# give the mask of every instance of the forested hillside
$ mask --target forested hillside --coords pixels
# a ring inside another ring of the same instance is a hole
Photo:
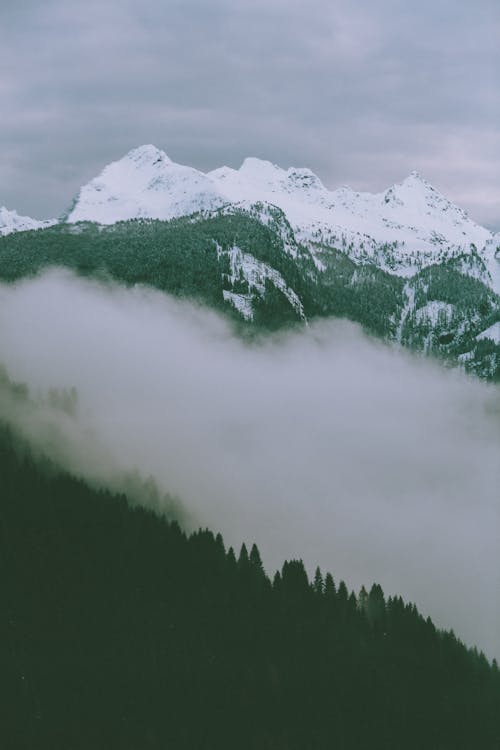
[[[397,750],[498,749],[500,742],[500,673],[474,650],[468,650],[450,633],[441,632],[399,597],[386,599],[376,583],[356,596],[341,582],[318,571],[311,582],[300,560],[289,560],[271,580],[264,571],[256,545],[243,545],[237,554],[225,547],[222,537],[204,529],[188,537],[178,525],[144,509],[130,507],[125,497],[91,489],[81,481],[59,471],[48,460],[36,459],[5,425],[0,429],[0,511],[2,598],[0,621],[1,746],[10,750],[117,750],[218,748],[300,750],[329,748]]]

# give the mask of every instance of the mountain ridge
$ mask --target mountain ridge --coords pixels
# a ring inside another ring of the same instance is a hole
[[[132,150],[122,158],[106,166],[98,176],[82,187],[67,222],[92,221],[106,225],[136,218],[168,220],[194,213],[219,209],[228,204],[261,202],[275,205],[283,211],[297,236],[314,254],[318,245],[343,249],[357,264],[372,263],[389,272],[406,277],[412,276],[418,270],[437,261],[465,254],[470,256],[472,247],[480,252],[485,268],[475,264],[471,272],[500,293],[500,276],[496,268],[494,234],[470,219],[465,211],[447,199],[415,170],[403,180],[379,193],[358,192],[346,187],[329,190],[310,169],[294,167],[284,169],[269,161],[247,156],[238,170],[223,166],[207,173],[173,162],[165,152],[150,144]]]
[[[297,237],[317,259],[318,250],[333,248],[342,250],[357,264],[372,264],[391,273],[407,278],[428,265],[464,255],[471,260],[464,272],[480,279],[500,294],[500,236],[474,222],[463,209],[452,203],[415,170],[404,179],[379,193],[360,192],[344,186],[330,191],[308,167],[291,167],[284,169],[271,162],[254,157],[246,157],[238,169],[224,166],[205,173],[191,167],[175,163],[163,150],[149,143],[131,150],[125,156],[106,165],[98,175],[80,188],[72,207],[62,220],[71,224],[86,221],[107,225],[138,218],[166,220],[201,212],[220,209],[229,204],[269,203],[282,210]],[[53,224],[55,220],[40,222],[0,209],[0,234],[39,228]],[[477,250],[482,263],[476,262]]]

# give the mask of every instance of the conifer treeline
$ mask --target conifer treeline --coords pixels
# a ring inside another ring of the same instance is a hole
[[[397,750],[496,749],[500,746],[500,673],[475,651],[466,649],[452,634],[439,631],[399,597],[386,600],[378,584],[356,596],[344,584],[318,570],[310,582],[301,560],[287,561],[271,582],[265,574],[257,547],[226,550],[221,536],[202,529],[189,537],[176,525],[144,509],[130,507],[124,498],[98,491],[40,461],[35,462],[4,427],[0,432],[0,499],[2,593],[0,615],[1,747],[11,750],[138,750],[156,749],[307,750],[328,748]]]

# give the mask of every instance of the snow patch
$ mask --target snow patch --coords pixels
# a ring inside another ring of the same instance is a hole
[[[439,324],[444,325],[449,324],[452,320],[455,309],[454,305],[440,301],[432,300],[417,310],[415,314],[415,319],[418,324],[429,322],[435,327]]]
[[[0,207],[0,236],[5,236],[14,232],[27,231],[45,228],[53,225],[57,223],[57,219],[43,220],[36,220],[25,216],[21,216],[14,210],[11,211],[4,207]]]
[[[493,340],[496,344],[500,344],[500,321],[498,321],[492,325],[488,328],[479,334],[476,338],[477,340],[488,339]]]
[[[224,289],[223,294],[224,300],[228,301],[243,317],[246,320],[253,320],[252,296],[250,295],[239,294],[225,290]]]
[[[415,305],[415,289],[408,283],[406,283],[403,290],[405,302],[395,336],[396,341],[400,344],[402,343],[402,334],[405,323],[409,315],[413,312]]]
[[[257,259],[252,255],[245,252],[235,245],[228,250],[217,247],[218,256],[227,255],[229,259],[230,271],[228,275],[228,281],[233,284],[242,279],[248,283],[249,292],[255,291],[262,297],[265,293],[265,285],[266,279],[270,280],[276,288],[282,292],[301,319],[306,320],[302,302],[296,293],[288,286],[280,273],[269,265]],[[234,299],[229,300],[234,304]],[[244,305],[240,300],[239,304]]]

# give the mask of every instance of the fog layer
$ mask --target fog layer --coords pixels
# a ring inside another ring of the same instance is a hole
[[[302,557],[311,571],[316,564],[356,589],[377,580],[387,594],[400,593],[441,626],[451,627],[470,645],[476,644],[491,656],[500,654],[500,523],[500,418],[498,389],[466,378],[368,339],[355,325],[337,321],[312,325],[309,329],[247,345],[233,335],[227,323],[212,312],[143,288],[126,289],[77,279],[67,273],[53,271],[37,279],[0,288],[0,357],[13,379],[26,382],[34,393],[75,386],[78,392],[78,415],[72,429],[73,463],[91,474],[94,463],[109,465],[109,473],[134,468],[154,477],[162,489],[179,496],[195,523],[221,531],[227,544],[257,541],[269,572],[286,558]],[[68,451],[55,457],[68,465]],[[50,442],[49,450],[59,453],[57,441]]]

